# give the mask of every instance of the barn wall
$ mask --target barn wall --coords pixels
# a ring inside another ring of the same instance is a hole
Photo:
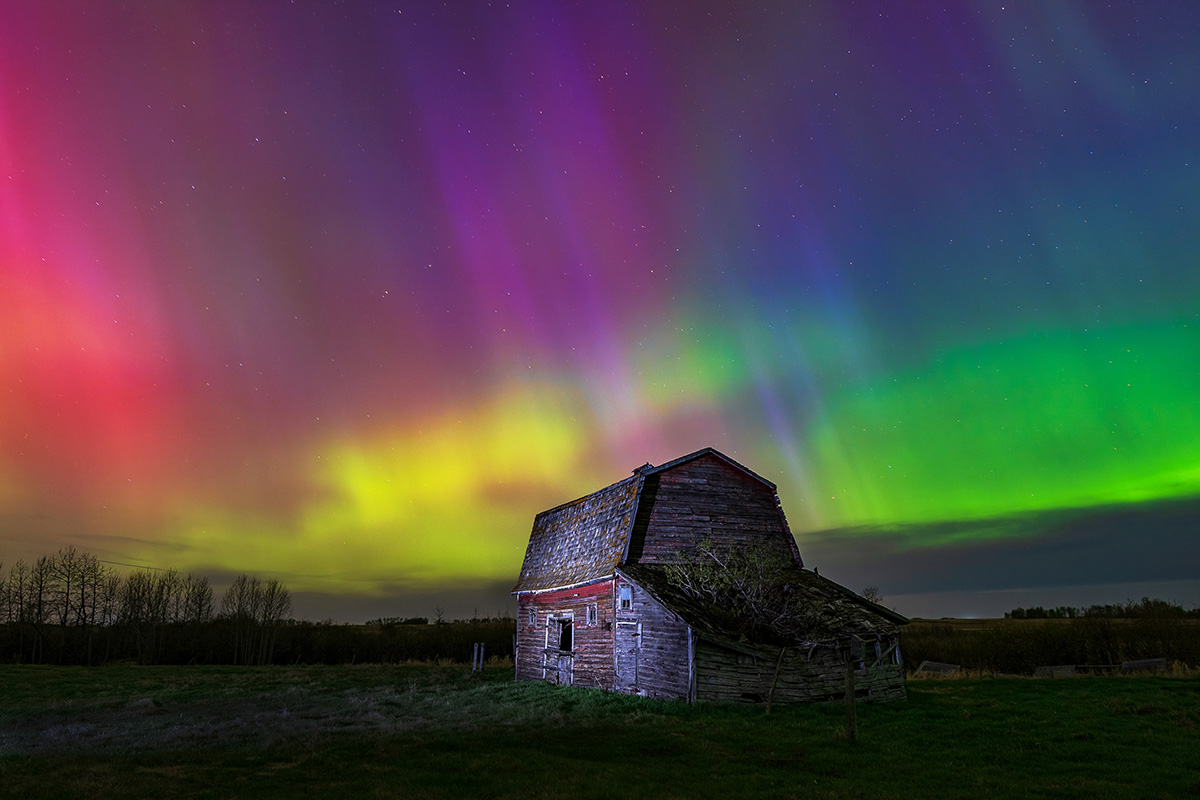
[[[773,489],[716,456],[707,455],[648,477],[639,508],[634,539],[630,544],[629,562],[651,564],[677,561],[677,552],[687,552],[706,539],[728,546],[765,546],[774,550],[781,558],[799,560],[799,555]]]
[[[559,676],[552,670],[543,675],[543,668],[546,661],[546,628],[551,615],[572,614],[574,619],[573,665],[571,681],[576,686],[610,689],[614,686],[612,633],[613,625],[613,580],[608,580],[573,589],[539,594],[523,594],[518,596],[516,679],[521,680],[547,680],[560,683]],[[589,606],[596,606],[597,620],[594,625],[587,625],[587,610]],[[558,653],[556,641],[551,641],[552,656]],[[529,615],[532,609],[536,620],[531,625]],[[552,667],[558,662],[551,658]]]
[[[810,661],[807,651],[789,650],[785,653],[773,694],[771,692],[779,651],[765,648],[754,657],[700,639],[695,647],[696,700],[711,702],[765,702],[770,694],[774,703],[803,703],[845,698],[845,668],[841,653],[824,648],[814,651]],[[884,701],[906,699],[906,687],[903,666],[886,659],[880,663],[871,660],[855,670],[855,693],[859,700]]]
[[[657,698],[687,698],[689,687],[688,656],[688,628],[678,617],[656,601],[644,588],[618,577],[617,585],[624,583],[632,587],[632,609],[617,609],[615,647],[616,654],[617,690]]]

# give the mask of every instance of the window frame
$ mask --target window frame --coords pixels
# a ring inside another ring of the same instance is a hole
[[[573,611],[565,612],[549,612],[545,618],[545,642],[544,647],[547,652],[552,651],[573,654],[576,641],[575,632],[575,615]],[[564,630],[568,625],[570,630],[570,642],[571,648],[567,650],[562,650],[563,634]]]

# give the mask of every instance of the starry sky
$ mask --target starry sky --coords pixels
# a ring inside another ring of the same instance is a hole
[[[1195,606],[1200,596],[1200,5],[1193,2],[708,2],[327,2],[274,0],[26,2],[0,9],[0,560],[30,559],[73,544],[116,565],[173,568],[223,579],[243,571],[281,579],[294,591],[298,616],[339,618],[505,610],[535,513],[623,478],[633,469],[712,445],[774,482],[806,563],[855,590],[874,584],[902,614],[995,614],[1016,606],[1119,601],[1148,594]]]

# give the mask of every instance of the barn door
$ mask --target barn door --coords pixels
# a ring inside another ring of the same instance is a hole
[[[636,694],[638,687],[638,662],[640,647],[641,624],[635,621],[617,621],[614,645],[616,659],[615,674],[616,691]]]
[[[573,618],[560,620],[558,665],[559,683],[565,685],[571,685],[573,681]]]

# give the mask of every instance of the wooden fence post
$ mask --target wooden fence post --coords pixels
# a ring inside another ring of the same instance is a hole
[[[848,740],[857,741],[856,708],[854,681],[854,661],[852,648],[848,648],[845,655],[845,684],[846,728]]]
[[[771,686],[767,698],[765,714],[770,714],[774,694],[786,650],[786,647],[781,647],[780,652],[775,669]]]

